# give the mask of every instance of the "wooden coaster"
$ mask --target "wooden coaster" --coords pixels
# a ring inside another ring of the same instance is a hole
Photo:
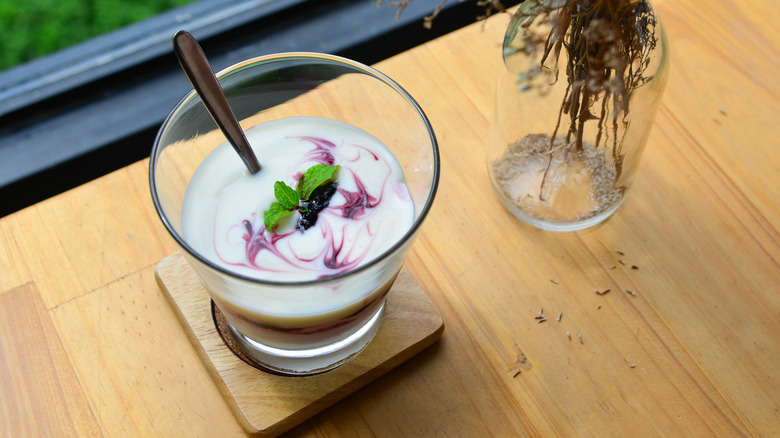
[[[160,261],[155,269],[158,283],[176,312],[196,350],[240,423],[247,433],[260,436],[275,436],[292,428],[372,381],[433,344],[442,334],[444,326],[438,311],[407,270],[403,268],[389,293],[382,324],[375,338],[355,359],[340,367],[322,374],[302,377],[281,376],[262,371],[240,359],[226,346],[216,328],[212,314],[210,297],[192,269],[179,252]]]

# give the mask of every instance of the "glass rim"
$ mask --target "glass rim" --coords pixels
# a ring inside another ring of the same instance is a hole
[[[346,65],[364,74],[368,74],[380,80],[400,94],[413,108],[424,123],[430,139],[433,156],[433,171],[431,187],[421,212],[407,232],[388,249],[367,263],[349,271],[317,279],[297,281],[278,281],[256,278],[231,271],[220,266],[203,256],[186,242],[174,228],[164,211],[157,192],[157,185],[155,181],[155,171],[158,160],[159,143],[163,132],[178,112],[198,94],[193,88],[176,104],[166,117],[156,134],[150,157],[149,168],[149,182],[152,199],[156,211],[166,229],[180,247],[196,259],[211,268],[230,277],[249,282],[267,285],[289,287],[324,284],[357,274],[374,266],[395,252],[416,234],[430,210],[437,192],[440,174],[440,159],[438,143],[430,121],[419,104],[400,84],[376,69],[353,60],[336,55],[313,52],[282,52],[254,57],[234,64],[214,74],[218,79],[250,64],[275,62],[287,59],[294,60],[318,59]]]

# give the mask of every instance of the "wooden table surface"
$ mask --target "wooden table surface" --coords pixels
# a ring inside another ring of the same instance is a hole
[[[541,232],[521,223],[502,208],[488,180],[484,162],[494,76],[506,15],[466,28],[380,63],[377,67],[402,84],[424,106],[441,144],[442,178],[437,200],[406,264],[440,312],[447,328],[434,346],[289,432],[290,436],[780,436],[780,148],[776,139],[780,108],[780,11],[773,0],[656,0],[671,42],[671,78],[632,191],[622,208],[603,225],[587,231],[565,234]],[[0,436],[235,436],[244,434],[205,369],[154,279],[155,263],[178,250],[153,211],[145,160],[0,220]],[[542,308],[549,321],[539,324],[535,318]],[[612,289],[607,295],[594,294],[595,289]]]

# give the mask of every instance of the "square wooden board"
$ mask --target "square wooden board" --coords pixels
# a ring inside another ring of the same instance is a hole
[[[241,360],[225,345],[216,328],[212,317],[210,296],[180,252],[161,260],[156,267],[157,281],[177,314],[200,357],[240,423],[247,433],[260,436],[274,436],[290,429],[387,372],[431,345],[442,335],[444,324],[436,308],[408,271],[403,267],[388,296],[381,328],[368,347],[350,362],[329,372],[312,376],[298,377],[281,376],[262,371]]]

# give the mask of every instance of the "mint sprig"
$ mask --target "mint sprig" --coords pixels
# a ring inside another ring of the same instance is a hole
[[[332,179],[334,173],[339,167],[338,165],[334,166],[324,165],[320,163],[309,168],[301,177],[298,182],[297,189],[300,200],[308,200],[314,190]]]
[[[274,194],[278,201],[274,204],[280,204],[284,209],[291,210],[298,207],[299,201],[299,194],[296,190],[291,188],[281,181],[277,181],[274,185]]]
[[[306,211],[300,207],[302,201],[307,201],[311,195],[316,189],[332,180],[334,174],[340,166],[338,165],[333,166],[320,164],[310,167],[299,179],[295,190],[282,181],[276,181],[274,185],[274,195],[278,201],[272,203],[268,210],[264,212],[264,224],[267,230],[271,230],[276,224],[280,218],[291,214],[297,210]]]
[[[294,208],[288,209],[283,206],[278,202],[273,202],[270,207],[264,214],[264,222],[266,229],[270,230],[277,222],[281,217],[289,215],[293,213]]]

